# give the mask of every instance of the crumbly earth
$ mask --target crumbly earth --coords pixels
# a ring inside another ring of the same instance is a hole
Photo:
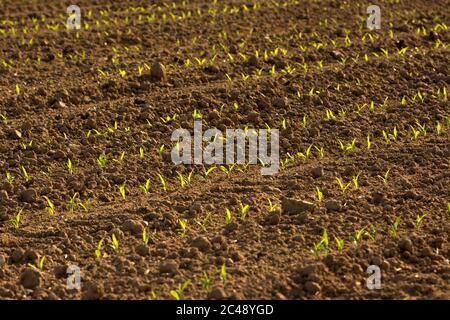
[[[0,10],[0,176],[0,299],[450,299],[450,195],[449,14],[449,3],[445,0],[378,1],[381,11],[381,30],[366,29],[366,1],[227,0],[159,1],[76,1],[81,9],[81,31],[66,30],[66,4],[61,1],[3,1]],[[176,165],[171,161],[172,133],[177,128],[193,129],[194,115],[208,128],[279,128],[281,170],[274,176],[261,176],[261,165],[216,166]],[[381,288],[370,290],[366,284],[370,264],[380,267]],[[81,289],[67,287],[68,266],[77,266],[81,273]],[[187,180],[183,189],[177,171]],[[226,209],[231,212],[231,221],[226,221]],[[167,183],[164,192],[160,177]]]

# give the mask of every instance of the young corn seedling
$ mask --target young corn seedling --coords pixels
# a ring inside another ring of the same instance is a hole
[[[24,178],[27,183],[29,180],[29,176],[26,170],[22,164],[21,168],[23,175]]]
[[[241,202],[240,204],[241,210],[241,214],[240,218],[243,222],[244,221],[247,215],[249,208],[250,208],[249,205],[243,205]]]
[[[7,171],[6,174],[6,178],[7,182],[11,185],[13,184],[14,178],[10,173],[10,172]]]
[[[180,229],[178,233],[181,237],[184,237],[186,235],[187,229],[187,220],[183,219],[179,219],[178,221],[180,226]]]
[[[125,182],[119,186],[119,192],[123,199],[124,200],[126,200],[126,190],[125,185],[126,183]]]
[[[440,135],[442,127],[441,126],[440,122],[438,121],[437,120],[435,128],[436,130],[436,134],[439,135]]]
[[[378,177],[382,180],[385,185],[387,185],[390,175],[390,169],[389,169],[385,172],[384,176],[382,176],[378,175]]]
[[[416,120],[416,124],[418,125],[421,132],[422,132],[423,136],[426,136],[427,134],[426,128],[426,124],[424,122],[423,126],[418,120]]]
[[[273,202],[269,199],[266,200],[268,200],[269,208],[269,212],[271,212],[275,210],[278,206],[278,205],[271,203]]]
[[[8,122],[8,120],[7,116],[6,116],[2,114],[0,114],[0,120],[5,124],[9,123]]]
[[[176,290],[172,290],[168,293],[176,300],[181,300],[183,297],[184,292],[190,284],[190,280],[188,280],[183,283],[184,284],[179,284],[177,289]]]
[[[144,245],[148,245],[149,241],[150,238],[148,233],[147,228],[144,227],[142,230],[142,240]]]
[[[398,216],[393,222],[391,226],[390,225],[390,230],[389,230],[391,234],[395,237],[397,236],[398,230],[400,224],[401,218],[401,216]]]
[[[102,257],[101,248],[102,250],[103,239],[101,239],[98,243],[95,251],[94,252],[95,257],[98,259],[100,259]]]
[[[69,200],[67,205],[67,209],[71,212],[73,213],[74,210],[76,206],[75,201],[77,196],[79,195],[78,192],[75,192],[73,196],[68,198],[70,199]]]
[[[111,237],[111,242],[112,240],[111,247],[112,247],[114,251],[118,252],[119,250],[119,241],[114,233],[113,233]]]
[[[367,148],[370,152],[371,146],[371,137],[370,132],[367,136],[367,140],[366,138],[367,144]]]
[[[363,229],[357,230],[355,231],[355,235],[353,237],[353,241],[356,246],[360,241],[361,241],[363,236],[366,234],[367,234],[366,227],[361,228]]]
[[[163,143],[157,150],[157,154],[161,157],[162,157],[163,152],[165,148],[165,146]]]
[[[145,152],[143,147],[140,147],[139,150],[139,155],[140,159],[143,159],[145,155]]]
[[[346,183],[348,184],[343,183],[343,181],[339,178],[336,177],[336,181],[337,181],[342,192],[345,193],[346,190],[350,187],[351,183],[351,182]]]
[[[324,227],[323,232],[322,238],[318,243],[314,244],[314,246],[312,251],[316,257],[319,253],[323,251],[328,251],[328,247],[329,241],[327,232],[325,228]]]
[[[226,263],[222,264],[220,271],[220,278],[223,284],[225,284],[227,280],[228,275],[227,272],[226,264],[224,264]]]
[[[39,261],[38,266],[39,270],[42,271],[44,266],[45,258],[45,256],[42,256]]]
[[[220,166],[220,170],[221,170],[228,176],[226,177],[230,177],[230,175],[232,171],[236,164],[235,162],[234,164],[227,166],[229,167],[224,166]]]
[[[356,142],[356,138],[354,138],[351,143],[350,143],[346,145],[339,139],[338,140],[339,146],[341,150],[345,152],[354,149]]]
[[[43,196],[43,198],[47,201],[47,205],[46,210],[50,215],[53,215],[55,212],[55,208],[53,203],[47,196]]]
[[[225,208],[226,216],[225,215],[226,221],[226,225],[228,225],[231,221],[232,217],[231,212],[228,208]]]
[[[307,117],[305,114],[302,119],[301,126],[304,128],[306,128],[307,124]]]
[[[418,215],[416,219],[415,224],[416,229],[419,229],[420,228],[422,223],[424,219],[427,215],[427,213],[422,214],[424,215]]]
[[[11,224],[13,225],[16,230],[18,230],[20,226],[21,216],[23,209],[23,208],[19,210],[19,211],[11,221],[10,219]]]
[[[88,199],[84,202],[80,202],[79,204],[80,206],[86,213],[89,212],[90,206],[90,199]]]
[[[199,221],[197,220],[195,221],[201,228],[205,233],[207,232],[207,228],[209,224],[209,219],[211,215],[210,211],[205,218],[204,217],[203,221]]]
[[[212,284],[212,280],[206,271],[205,272],[204,270],[203,275],[200,281],[201,281],[201,284],[202,288],[208,291],[209,291]]]
[[[410,124],[411,132],[412,130],[414,140],[416,140],[420,134],[420,131],[416,129],[412,126]]]
[[[191,180],[193,173],[194,169],[193,168],[189,174],[188,174],[186,178],[179,172],[177,170],[178,177],[179,175],[180,183],[180,184],[182,188],[183,189],[189,186],[191,182]]]
[[[102,168],[104,168],[106,166],[108,158],[107,155],[105,155],[104,153],[100,155],[97,159],[97,161],[96,159],[98,165]]]
[[[335,117],[332,111],[333,110],[328,109],[324,110],[326,111],[326,118],[324,119],[328,120],[332,120],[333,119],[334,121]]]
[[[309,158],[313,144],[310,144],[304,152],[305,153],[299,152],[297,152],[297,156],[298,156],[304,159],[305,160]]]
[[[344,248],[344,240],[340,238],[335,236],[334,238],[338,249],[339,254],[340,253],[342,253]]]
[[[320,147],[314,146],[316,150],[317,150],[319,154],[319,158],[322,159],[324,158],[324,148],[322,147],[318,148]]]
[[[150,179],[147,179],[145,183],[139,186],[140,190],[144,193],[148,193],[150,189]]]
[[[316,191],[318,202],[322,202],[323,196],[323,194],[319,187],[316,187]]]
[[[206,180],[207,179],[210,173],[216,169],[218,168],[216,167],[212,167],[207,170],[204,168],[203,167],[204,172],[204,176]]]
[[[163,191],[166,192],[167,192],[167,185],[164,178],[161,174],[158,173],[158,176],[160,180],[162,187]]]
[[[352,176],[352,181],[355,188],[356,189],[360,188],[359,187],[359,182],[358,182],[360,174],[362,173],[360,171],[356,176]]]
[[[67,162],[67,166],[69,174],[70,175],[74,174],[73,173],[73,167],[72,163],[70,159],[69,158]]]

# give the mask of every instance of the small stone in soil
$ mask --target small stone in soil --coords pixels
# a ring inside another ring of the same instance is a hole
[[[34,289],[40,285],[40,280],[41,276],[39,272],[38,271],[33,269],[27,268],[22,273],[20,277],[20,282],[23,287],[27,289]]]
[[[191,243],[191,246],[197,248],[202,251],[205,252],[209,251],[210,250],[212,246],[210,241],[205,237],[200,236],[200,237],[195,238]]]
[[[178,265],[176,261],[174,260],[169,259],[160,263],[159,269],[160,273],[176,274],[178,270]]]

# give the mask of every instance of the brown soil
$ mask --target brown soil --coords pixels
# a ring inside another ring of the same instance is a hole
[[[174,299],[170,292],[189,280],[181,299],[429,299],[450,297],[450,183],[450,106],[444,91],[449,92],[449,1],[382,1],[382,30],[368,31],[365,26],[367,1],[216,1],[171,1],[150,6],[147,1],[80,1],[83,28],[78,33],[65,30],[66,8],[61,1],[2,1],[0,31],[0,115],[0,299]],[[282,160],[290,159],[276,176],[260,176],[260,165],[236,166],[228,176],[218,167],[205,179],[203,166],[174,165],[170,159],[171,135],[175,128],[193,128],[193,110],[201,111],[204,128],[279,128],[281,133],[280,150]],[[70,265],[80,266],[82,287],[80,291],[66,289],[66,268]],[[369,290],[366,286],[368,265],[381,267],[381,290]],[[176,171],[187,175],[194,169],[190,185],[182,189]],[[313,251],[326,229],[329,242]],[[245,219],[240,219],[241,203],[250,207]],[[118,238],[119,250],[112,249],[112,233]],[[108,158],[103,168],[97,160],[103,152]],[[180,234],[180,221],[187,221],[186,235]],[[166,179],[167,192],[163,192],[158,173]],[[11,221],[22,209],[18,229]],[[139,188],[149,179],[150,187],[146,194]],[[232,214],[231,223],[225,224],[226,207]],[[144,226],[150,238],[144,246],[142,232]],[[98,259],[94,253],[101,238],[103,242]],[[312,144],[308,159],[299,156]],[[343,250],[339,250],[335,238],[344,240]],[[125,182],[126,200],[118,191]],[[358,189],[350,179],[359,174]],[[342,192],[336,178],[349,187]],[[51,214],[45,196],[55,205]],[[205,273],[210,276],[210,285],[204,284]],[[392,222],[400,218],[396,233]],[[324,195],[318,202],[317,187]],[[390,170],[386,184],[381,178]],[[73,207],[67,204],[76,193]],[[419,224],[416,217],[427,214]],[[226,279],[220,273],[225,265]],[[371,149],[366,145],[370,133]],[[270,210],[268,199],[276,206]],[[327,108],[334,116],[326,117]]]

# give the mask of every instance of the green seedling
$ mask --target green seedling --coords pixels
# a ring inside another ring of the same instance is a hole
[[[47,205],[46,210],[50,215],[53,215],[55,212],[55,208],[53,203],[47,196],[43,196],[43,198],[47,201]]]
[[[163,152],[165,148],[165,145],[163,144],[158,148],[157,153],[161,158],[162,156]]]
[[[304,128],[306,128],[307,124],[307,117],[305,114],[302,119],[301,126]]]
[[[297,152],[297,156],[298,156],[304,159],[305,160],[309,158],[313,144],[310,144],[304,152],[305,153],[299,152]]]
[[[226,225],[228,225],[231,221],[232,217],[231,212],[228,208],[225,208],[226,216]]]
[[[70,159],[68,159],[67,164],[69,175],[72,175],[73,173],[73,167],[72,163]]]
[[[442,127],[441,126],[440,122],[438,121],[437,120],[435,128],[436,130],[437,135],[440,135]]]
[[[216,167],[212,167],[207,170],[204,169],[206,168],[203,168],[204,172],[204,176],[206,180],[207,179],[210,173],[216,169],[218,168]]]
[[[94,253],[96,258],[99,259],[102,257],[101,248],[102,250],[103,239],[101,239],[98,243],[96,249]]]
[[[423,126],[418,120],[416,120],[416,124],[418,125],[421,132],[422,132],[423,136],[426,136],[427,134],[426,128],[426,124],[424,122]]]
[[[328,251],[328,247],[329,241],[327,232],[325,228],[324,227],[322,238],[318,243],[314,244],[313,250],[314,255],[318,256],[319,253],[323,251]]]
[[[401,216],[398,216],[394,221],[391,226],[390,229],[390,233],[395,237],[397,236],[398,230],[400,224],[401,218]]]
[[[202,222],[201,222],[197,220],[196,221],[196,222],[206,234],[207,231],[207,228],[209,223],[209,219],[211,215],[211,213],[208,213],[206,217],[204,218]]]
[[[180,226],[180,228],[179,232],[178,232],[181,237],[184,237],[186,235],[187,229],[187,220],[183,219],[179,219],[178,221]]]
[[[177,170],[178,177],[179,175],[180,183],[180,184],[182,188],[183,189],[189,186],[191,182],[191,180],[193,173],[194,169],[193,168],[189,174],[188,174],[186,178],[179,172]]]
[[[416,129],[412,126],[410,124],[410,127],[412,131],[414,140],[416,140],[420,134],[420,131]]]
[[[334,121],[335,117],[331,109],[327,109],[325,110],[326,112],[326,118],[324,119],[328,120],[332,120],[333,119]]]
[[[148,193],[150,189],[150,179],[147,179],[145,183],[139,186],[140,190],[144,193]]]
[[[119,242],[115,234],[114,233],[111,235],[111,239],[112,243],[111,246],[117,253],[119,250]]]
[[[367,149],[370,150],[371,148],[371,139],[370,132],[367,136],[367,140],[366,138],[367,144]]]
[[[278,206],[278,205],[271,203],[273,202],[269,199],[266,200],[268,200],[269,208],[269,212],[271,212],[275,210]]]
[[[119,192],[123,199],[125,200],[126,198],[126,190],[125,186],[126,184],[125,182],[119,186]]]
[[[165,180],[162,175],[158,173],[158,176],[159,178],[164,192],[167,192],[167,186]]]
[[[230,177],[230,175],[232,171],[236,164],[235,162],[234,164],[227,166],[229,167],[224,166],[220,166],[220,170],[221,170],[228,176],[226,177]]]
[[[26,170],[22,164],[21,168],[23,175],[24,178],[27,183],[29,180],[29,176]]]
[[[340,238],[335,236],[334,238],[338,249],[339,254],[340,253],[342,253],[344,248],[344,240]]]
[[[385,185],[387,185],[390,175],[390,169],[389,169],[385,172],[384,176],[382,176],[378,175],[378,177],[382,180]]]
[[[107,155],[105,155],[104,153],[102,154],[97,158],[97,162],[100,167],[102,168],[106,166],[108,158]]]
[[[90,206],[90,199],[88,199],[84,202],[80,202],[79,204],[81,207],[85,212],[89,212]]]
[[[243,222],[244,221],[247,215],[249,208],[250,208],[249,205],[243,205],[241,202],[240,204],[241,210],[241,214],[240,218]]]
[[[112,133],[114,133],[118,128],[118,123],[119,122],[115,121],[112,127],[108,127],[107,125],[107,130]]]
[[[176,300],[181,300],[183,296],[184,291],[185,291],[190,284],[190,280],[188,280],[183,283],[184,284],[179,284],[177,290],[172,290],[170,291],[170,295]]]
[[[144,148],[142,147],[139,148],[139,153],[140,159],[143,159],[145,155],[144,150]]]
[[[355,188],[356,189],[360,188],[359,187],[359,177],[361,173],[360,171],[356,176],[352,176],[352,181]]]
[[[353,237],[353,241],[356,245],[357,244],[362,240],[363,235],[364,235],[368,232],[364,229],[366,229],[366,227],[363,227],[362,229],[355,231],[355,235]]]
[[[227,280],[227,275],[228,277],[227,270],[225,262],[224,264],[222,264],[220,271],[220,278],[223,284],[225,284]]]
[[[8,122],[8,119],[5,115],[1,114],[0,115],[0,120],[5,124],[9,123]]]
[[[45,256],[42,256],[39,261],[38,266],[39,270],[40,270],[42,271],[44,266],[45,258]]]
[[[150,238],[148,233],[147,228],[144,227],[142,231],[142,240],[144,244],[144,245],[148,245],[149,241]]]
[[[10,172],[7,171],[6,174],[6,178],[7,182],[11,185],[13,184],[14,178],[10,173]]]
[[[348,184],[343,183],[343,181],[339,178],[336,177],[336,181],[337,181],[342,192],[345,193],[346,190],[350,187],[351,183],[351,182],[346,183]]]
[[[427,213],[422,214],[424,215],[418,215],[416,219],[415,224],[416,229],[419,229],[424,219],[427,215]]]
[[[16,230],[18,230],[20,226],[21,216],[23,209],[23,208],[19,210],[19,211],[11,221],[10,219],[11,224],[13,225]]]
[[[319,187],[316,187],[316,191],[318,202],[322,202],[323,196],[323,194]]]
[[[202,288],[208,291],[209,291],[212,284],[212,280],[206,271],[205,272],[204,270],[203,275],[200,281],[201,281]]]
[[[76,197],[79,195],[78,192],[75,192],[73,196],[68,198],[70,199],[69,200],[67,205],[67,209],[71,212],[73,212],[75,208],[76,205],[75,204]]]

